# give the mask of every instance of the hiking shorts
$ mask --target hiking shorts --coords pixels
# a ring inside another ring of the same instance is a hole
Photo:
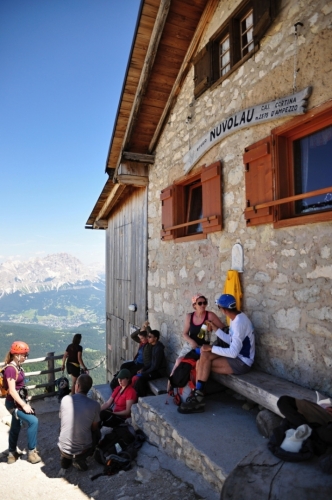
[[[251,366],[250,366],[245,363],[239,358],[230,358],[226,357],[228,363],[231,368],[234,375],[241,375],[247,373],[251,368]]]

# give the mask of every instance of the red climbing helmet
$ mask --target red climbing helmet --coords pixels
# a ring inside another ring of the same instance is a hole
[[[21,341],[14,341],[11,346],[10,351],[11,354],[25,354],[29,352],[29,347],[25,342]]]

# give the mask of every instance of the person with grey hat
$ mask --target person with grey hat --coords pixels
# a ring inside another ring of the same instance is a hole
[[[247,316],[242,312],[237,310],[235,296],[228,294],[222,294],[216,302],[218,307],[224,315],[230,319],[231,323],[229,329],[229,333],[219,328],[211,320],[210,324],[218,337],[218,341],[217,345],[203,345],[200,349],[200,359],[197,364],[196,373],[196,387],[192,395],[188,398],[186,403],[182,403],[177,410],[181,413],[197,413],[205,411],[204,391],[206,382],[211,372],[222,374],[231,374],[240,375],[248,372],[254,362],[255,350],[255,343],[254,330],[251,322]]]
[[[111,396],[101,407],[100,419],[102,426],[114,427],[124,422],[124,420],[131,416],[131,408],[133,404],[137,402],[137,394],[131,383],[131,374],[129,370],[123,367],[118,374],[118,378],[119,386],[114,389]]]

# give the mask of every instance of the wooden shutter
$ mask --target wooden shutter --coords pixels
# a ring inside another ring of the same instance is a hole
[[[233,67],[241,58],[241,41],[240,24],[240,20],[237,18],[232,18],[230,24],[230,43],[231,55],[230,53],[231,59],[230,57],[231,67]]]
[[[255,44],[258,43],[269,27],[276,16],[278,11],[279,0],[253,0],[253,4],[254,26],[253,35]]]
[[[218,161],[203,169],[201,176],[202,190],[203,218],[207,217],[216,216],[214,219],[202,223],[203,233],[206,233],[218,231],[222,229],[222,195],[221,172],[221,162]]]
[[[198,53],[193,62],[194,66],[194,97],[196,98],[202,94],[211,84],[211,43],[209,43]]]
[[[174,225],[174,215],[175,217],[174,208],[174,201],[173,197],[174,191],[174,185],[168,187],[162,191],[160,197],[162,204],[162,223],[161,238],[164,240],[169,240],[174,239],[174,233],[170,230],[164,228],[170,227]]]
[[[273,176],[271,156],[271,137],[268,137],[246,148],[243,158],[245,166],[245,177],[246,197],[247,207],[252,207],[261,203],[269,202],[273,200]],[[272,206],[254,211],[245,211],[245,216],[248,226],[252,226],[265,223],[274,222],[274,211]]]

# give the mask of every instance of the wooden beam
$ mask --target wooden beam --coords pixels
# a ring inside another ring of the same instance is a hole
[[[153,151],[157,142],[165,121],[172,106],[177,96],[179,90],[187,73],[194,53],[197,49],[198,45],[205,30],[207,24],[211,19],[220,0],[210,0],[205,9],[202,15],[196,30],[186,54],[176,79],[161,117],[155,131],[149,146],[149,151]]]
[[[99,212],[95,220],[106,219],[111,210],[125,189],[125,186],[121,184],[115,184],[112,189],[112,190],[108,196],[103,206]]]
[[[150,164],[153,164],[155,160],[155,156],[153,155],[137,153],[127,151],[123,151],[121,161],[126,160],[133,161]]]
[[[117,179],[120,184],[131,185],[141,187],[148,185],[148,169],[147,165],[142,163],[131,161],[127,161],[125,162],[121,162],[119,166],[117,175]]]
[[[140,105],[145,93],[150,75],[155,59],[157,51],[169,10],[171,4],[171,0],[161,0],[148,48],[138,84],[135,96],[134,102],[128,122],[126,131],[123,138],[121,150],[123,150],[131,134]],[[116,167],[116,171],[115,178],[117,175],[117,171],[122,157],[119,157]]]

